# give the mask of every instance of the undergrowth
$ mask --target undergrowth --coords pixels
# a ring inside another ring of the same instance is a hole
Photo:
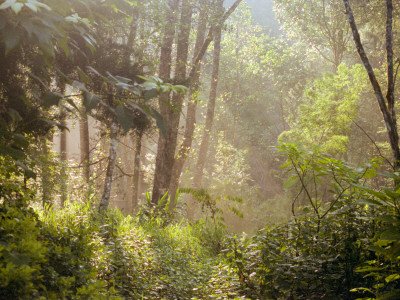
[[[33,210],[23,200],[18,203],[6,201],[1,204],[0,213],[1,226],[0,251],[0,298],[25,299],[201,299],[222,299],[238,297],[239,283],[231,269],[223,264],[219,251],[226,235],[225,228],[204,219],[195,223],[181,222],[170,222],[166,225],[160,217],[144,221],[139,217],[124,216],[119,210],[113,210],[100,214],[88,204],[69,204],[63,209],[46,208]]]

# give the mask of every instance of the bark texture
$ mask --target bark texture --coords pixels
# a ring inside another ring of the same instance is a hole
[[[179,111],[181,110],[184,94],[173,94],[172,101],[168,94],[161,95],[159,104],[166,128],[166,132],[165,136],[160,133],[158,143],[153,191],[152,198],[152,202],[156,204],[168,190],[170,183],[177,141],[178,129],[180,117]],[[177,46],[177,51],[175,77],[175,81],[180,82],[186,79],[186,71],[188,51],[188,41],[191,27],[192,9],[192,5],[191,1],[183,1],[181,11],[180,22]],[[171,54],[174,35],[173,25],[174,17],[172,8],[168,18],[171,28],[167,28],[165,34],[160,59],[160,76],[164,81],[168,81],[171,71],[171,63],[172,59]],[[173,105],[175,109],[171,109],[168,103]],[[173,1],[177,8],[177,1]]]
[[[196,117],[197,102],[200,77],[200,65],[191,82],[190,88],[184,135],[183,140],[178,152],[173,168],[170,186],[169,190],[171,199],[174,201],[179,184],[179,180],[187,157],[192,145],[194,129],[195,129]],[[194,60],[197,56],[204,41],[206,32],[208,10],[206,5],[207,1],[203,0],[201,3],[199,15],[199,23],[198,23],[196,39],[192,64],[194,64]]]
[[[105,180],[104,189],[99,208],[100,211],[109,209],[108,208],[110,200],[112,183],[114,170],[116,162],[117,155],[118,141],[117,143],[118,124],[113,120],[110,127],[110,151]]]
[[[170,186],[175,154],[179,121],[179,114],[176,114],[167,104],[169,99],[168,95],[163,95],[159,97],[160,101],[160,109],[166,125],[166,135],[162,136],[160,133],[157,151],[155,175],[152,198],[152,202],[156,204],[168,190]],[[241,0],[236,0],[229,10],[225,13],[217,24],[211,28],[197,55],[194,60],[194,64],[191,69],[188,76],[180,76],[180,71],[180,67],[184,65],[186,71],[186,63],[182,64],[188,59],[181,59],[184,53],[179,51],[181,44],[182,50],[188,47],[187,42],[183,36],[190,34],[190,26],[185,25],[191,23],[192,4],[184,0],[182,4],[180,29],[179,31],[177,51],[177,67],[175,75],[179,83],[181,78],[185,78],[184,82],[191,83],[199,67],[201,61],[206,51],[214,36],[215,28],[220,27],[232,13],[236,8],[240,4]],[[173,29],[173,5],[177,5],[176,1],[171,1],[169,16],[166,21],[172,20],[171,25],[166,27],[166,31],[164,36],[160,59],[160,76],[162,80],[164,74],[168,80],[170,75],[171,67],[171,53],[173,38],[173,32],[170,30]],[[177,101],[172,101],[175,106],[176,110],[180,111],[183,99],[177,98]],[[189,16],[189,6],[190,8],[190,19]]]
[[[87,184],[89,184],[90,176],[90,154],[89,135],[88,116],[84,107],[81,107],[80,112],[80,118],[79,122],[80,132],[80,157],[82,168],[83,166],[82,174]]]
[[[131,212],[133,213],[138,205],[139,187],[140,176],[141,162],[141,152],[142,146],[143,130],[140,130],[137,134],[135,144],[135,151],[134,166],[133,179],[132,177],[133,183],[132,181],[133,187],[133,194],[131,208]]]
[[[66,201],[68,197],[67,178],[67,174],[66,170],[67,164],[67,131],[68,130],[65,129],[61,130],[60,139],[60,152],[61,168],[60,173],[61,171],[61,207],[64,207]],[[61,120],[60,122],[63,127],[66,127],[66,114],[64,110],[61,114]]]
[[[42,184],[41,182],[42,197],[42,202],[44,209],[48,205],[52,205],[52,190],[53,186],[52,186],[50,178],[49,161],[47,161],[48,157],[48,152],[47,138],[45,137],[41,137],[40,140],[40,147],[42,154],[44,158],[40,163],[41,175]]]

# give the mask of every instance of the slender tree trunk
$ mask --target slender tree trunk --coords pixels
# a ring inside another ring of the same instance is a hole
[[[400,155],[399,140],[394,103],[394,79],[393,56],[392,42],[393,40],[392,34],[393,12],[393,7],[392,0],[386,0],[387,15],[386,26],[386,42],[387,64],[387,90],[386,101],[371,65],[363,47],[357,27],[351,7],[350,8],[349,0],[343,0],[345,7],[349,23],[352,31],[355,44],[359,55],[368,74],[370,82],[372,86],[385,122],[393,157],[393,166],[394,170],[399,170],[400,164]],[[394,183],[398,185],[399,181]]]
[[[126,67],[130,67],[131,63],[131,55],[134,48],[134,45],[136,38],[138,30],[139,20],[139,9],[137,8],[133,10],[132,15],[132,21],[130,25],[129,33],[128,38],[126,43],[126,47],[124,57],[124,64]]]
[[[237,135],[237,128],[239,116],[239,108],[241,96],[240,79],[240,74],[239,65],[240,67],[239,58],[239,37],[240,39],[239,30],[239,24],[237,24],[236,29],[236,35],[237,43],[235,51],[236,61],[236,73],[235,94],[235,99],[236,104],[235,104],[233,120],[234,121],[233,128],[233,134],[232,145],[234,146],[236,145]]]
[[[146,192],[149,188],[145,181],[145,176],[144,172],[140,172],[139,175],[138,195],[138,201],[145,190]],[[146,144],[146,140],[143,135],[141,142],[141,151],[140,160],[142,165],[146,163],[147,148]],[[139,200],[138,203],[139,205]]]
[[[194,63],[189,73],[188,79],[189,83],[194,77],[200,65],[200,63],[205,54],[207,50],[209,45],[214,38],[214,34],[218,26],[222,26],[239,5],[240,4],[242,0],[236,0],[233,4],[228,10],[222,17],[222,18],[215,23],[210,29],[205,40],[198,53],[194,60]]]
[[[80,112],[80,118],[79,122],[80,132],[80,156],[81,164],[83,168],[82,174],[84,179],[85,179],[87,185],[89,185],[90,177],[90,150],[89,133],[88,118],[85,107],[81,107]]]
[[[200,188],[205,164],[210,141],[210,137],[213,124],[216,98],[218,84],[219,72],[219,67],[221,47],[221,37],[222,29],[220,24],[216,30],[216,35],[214,41],[213,65],[211,85],[209,99],[207,107],[206,121],[201,143],[200,148],[198,159],[195,169],[194,182],[194,188]]]
[[[61,181],[60,185],[61,189],[61,207],[64,207],[66,201],[68,197],[67,178],[67,170],[66,172],[67,164],[67,132],[66,128],[61,130],[60,139],[60,152],[61,168],[60,173],[61,177]],[[63,111],[61,114],[61,119],[60,124],[64,127],[66,127],[66,113]]]
[[[196,114],[198,95],[200,76],[200,65],[192,80],[190,88],[187,112],[185,130],[182,144],[181,145],[176,159],[174,164],[170,187],[169,189],[171,198],[174,202],[179,182],[179,180],[187,157],[192,146],[193,136],[196,120]],[[194,55],[193,60],[196,58],[204,41],[205,37],[207,21],[207,1],[203,0],[200,4],[199,20],[195,45],[194,50]]]
[[[136,137],[135,150],[134,166],[133,181],[133,195],[132,199],[131,212],[133,213],[138,205],[139,187],[140,172],[141,166],[141,152],[142,146],[143,130],[139,130]]]
[[[45,157],[41,161],[40,167],[41,171],[41,179],[42,199],[42,203],[44,208],[48,205],[52,204],[51,198],[52,200],[52,188],[50,178],[49,166],[48,155],[48,151],[47,138],[45,137],[41,137],[40,140],[40,144],[41,154]]]
[[[116,162],[117,156],[118,141],[117,140],[118,128],[118,124],[113,120],[110,127],[110,151],[105,180],[104,189],[99,208],[100,211],[107,210],[109,205],[111,193],[112,183],[114,170]]]

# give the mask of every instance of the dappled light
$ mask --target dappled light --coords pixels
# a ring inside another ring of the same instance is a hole
[[[391,0],[358,1],[340,0],[0,0],[0,299],[400,299],[400,151],[397,121],[400,56],[400,2]]]

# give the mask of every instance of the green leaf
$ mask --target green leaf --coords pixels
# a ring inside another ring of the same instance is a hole
[[[42,51],[46,58],[49,58],[54,59],[55,56],[54,47],[53,43],[49,40],[46,42],[40,43],[39,46],[40,50]]]
[[[152,108],[150,108],[150,112],[152,116],[156,121],[158,127],[163,135],[166,136],[166,127],[162,117],[161,114]]]
[[[358,200],[358,203],[363,204],[374,206],[384,206],[384,205],[381,201],[374,199],[368,198],[365,198]]]
[[[38,7],[32,3],[28,2],[24,4],[26,5],[24,6],[26,6],[33,11],[36,12],[38,11]]]
[[[22,151],[11,147],[6,145],[1,145],[0,143],[0,154],[3,156],[9,156],[15,160],[25,159],[25,153]]]
[[[84,83],[77,81],[74,80],[72,83],[72,87],[73,86],[77,88],[82,91],[88,92],[88,91]]]
[[[55,105],[59,105],[61,99],[65,98],[64,97],[62,94],[53,92],[46,92],[42,98],[43,104],[45,108],[48,108]]]
[[[63,50],[65,55],[68,57],[70,56],[70,49],[67,42],[67,39],[64,37],[57,39],[57,43],[58,47],[59,47]]]
[[[18,111],[17,111],[13,109],[9,109],[7,113],[12,120],[14,122],[18,122],[22,121],[22,118]]]
[[[116,113],[118,122],[120,123],[126,134],[126,132],[127,132],[133,127],[134,123],[133,121],[134,117],[132,113],[127,109],[123,106],[119,105],[116,109]]]
[[[153,89],[147,90],[144,94],[144,100],[147,101],[157,96],[158,94],[158,92],[156,88],[151,88]]]
[[[0,5],[0,10],[6,9],[10,7],[17,2],[15,1],[17,0],[7,0]]]
[[[13,137],[14,142],[15,146],[17,146],[23,148],[28,147],[29,143],[25,136],[24,136],[21,134],[14,134]]]
[[[45,118],[41,118],[38,120],[40,120],[47,123],[48,124],[52,126],[56,126],[61,130],[65,130],[69,131],[69,128],[56,121]]]
[[[83,94],[83,104],[88,112],[97,107],[97,106],[101,100],[99,97],[86,91],[84,91]]]
[[[23,163],[20,161],[15,161],[15,164],[21,168],[22,168],[24,172],[26,177],[31,178],[36,178],[36,174]]]
[[[370,289],[362,287],[358,288],[354,288],[349,291],[354,292],[355,292],[364,291],[362,292],[366,291],[372,293],[370,294],[374,294]]]
[[[387,196],[385,194],[374,190],[361,185],[355,184],[353,186],[357,187],[378,198],[382,200],[387,200]]]
[[[11,5],[11,9],[13,10],[15,14],[18,14],[21,10],[24,5],[25,4],[17,2]]]
[[[387,276],[385,279],[386,282],[389,283],[393,281],[395,281],[399,279],[400,279],[400,275],[398,274],[394,274]]]
[[[180,85],[173,85],[172,89],[173,89],[174,92],[182,92],[184,93],[189,90],[188,89],[186,86]]]
[[[380,236],[381,239],[384,240],[393,241],[400,240],[400,233],[398,229],[392,228],[391,229],[385,230]]]
[[[400,194],[399,192],[395,192],[387,188],[384,188],[383,186],[382,191],[391,198],[394,199],[400,198]]]
[[[85,83],[90,83],[91,81],[91,80],[85,72],[83,72],[83,71],[78,65],[77,70],[78,74],[81,80]]]
[[[47,5],[41,2],[39,2],[35,0],[27,0],[25,4],[27,6],[34,11],[37,12],[38,8],[43,8],[49,11],[51,11],[51,8]]]
[[[72,99],[70,98],[66,98],[65,101],[71,105],[71,106],[77,110],[79,110],[79,109]]]

